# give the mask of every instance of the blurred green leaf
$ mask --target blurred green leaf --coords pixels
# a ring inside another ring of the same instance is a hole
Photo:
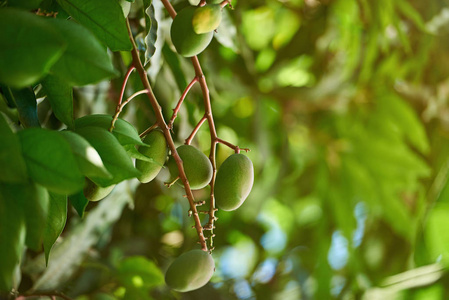
[[[0,83],[14,88],[19,89],[34,84],[49,71],[50,67],[54,64],[64,51],[66,47],[64,40],[51,26],[45,18],[39,17],[31,13],[10,8],[0,8],[0,39]]]
[[[51,75],[47,75],[41,83],[46,93],[51,105],[53,111],[56,117],[70,128],[74,127],[73,104],[73,91],[71,86],[66,82],[57,76]]]

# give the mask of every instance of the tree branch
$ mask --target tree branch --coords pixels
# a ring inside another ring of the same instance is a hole
[[[148,98],[156,116],[158,126],[162,129],[168,144],[171,154],[175,160],[179,171],[179,176],[183,183],[189,203],[190,209],[193,213],[193,216],[197,233],[202,250],[207,251],[208,249],[199,216],[196,207],[192,191],[184,171],[182,160],[176,150],[175,145],[171,136],[170,131],[165,121],[159,104],[153,93],[145,70],[141,63],[138,51],[128,21],[127,23],[128,33],[133,46],[132,52],[132,65],[135,67],[144,86],[147,91]]]

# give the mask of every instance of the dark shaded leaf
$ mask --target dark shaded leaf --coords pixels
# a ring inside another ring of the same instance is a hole
[[[83,218],[84,216],[84,212],[86,207],[89,202],[89,200],[84,196],[83,191],[80,192],[70,196],[69,197],[70,202],[77,212],[80,217]]]
[[[73,92],[72,87],[59,77],[52,75],[47,75],[41,83],[46,93],[47,93],[47,97],[50,102],[53,112],[58,119],[65,124],[70,128],[74,127],[73,106]]]
[[[4,116],[0,112],[0,135],[1,139],[0,148],[0,181],[10,183],[22,183],[26,182],[28,177],[27,173],[26,166],[24,159],[22,155],[21,147],[19,139],[12,131],[7,122]]]
[[[41,127],[38,119],[37,110],[36,98],[34,92],[30,87],[19,90],[10,89],[10,88],[3,86],[2,90],[6,99],[7,99],[8,103],[14,103],[14,104],[18,111],[19,117],[20,122],[26,127]]]

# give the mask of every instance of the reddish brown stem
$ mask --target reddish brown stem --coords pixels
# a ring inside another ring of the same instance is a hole
[[[175,160],[179,171],[179,176],[182,181],[183,182],[190,208],[193,212],[193,217],[197,233],[202,250],[208,251],[208,249],[203,232],[203,228],[200,221],[196,207],[192,191],[184,171],[182,160],[176,150],[176,147],[171,136],[170,131],[165,121],[159,104],[153,93],[145,70],[141,63],[139,55],[131,30],[128,22],[127,21],[128,33],[133,46],[132,52],[132,62],[138,73],[142,83],[148,92],[147,94],[151,105],[155,113],[158,126],[162,129],[168,144],[171,154]]]
[[[118,107],[120,106],[123,98],[127,82],[132,72],[135,68],[134,66],[130,66],[130,67],[127,72],[125,76],[124,80],[122,84],[120,96],[117,106]]]
[[[139,91],[130,96],[126,101],[122,103],[122,99],[119,100],[119,104],[116,109],[116,111],[113,117],[110,128],[109,129],[109,130],[111,133],[114,128],[115,122],[116,122],[119,116],[122,111],[124,106],[128,104],[131,100],[137,96],[149,92],[146,90],[143,90]]]
[[[157,125],[159,124],[155,123],[140,134],[139,135],[140,138],[143,138],[145,136],[151,131],[157,127],[159,126]]]
[[[235,153],[240,153],[242,150],[246,152],[250,151],[250,149],[248,148],[240,148],[239,146],[235,145],[232,144],[226,141],[219,138],[217,138],[217,142],[223,144],[227,146],[235,151]]]
[[[179,100],[176,106],[173,110],[173,114],[168,124],[168,125],[171,130],[173,128],[173,124],[176,118],[181,106],[187,95],[190,90],[194,84],[198,81],[198,80],[196,76],[189,84],[184,91]]]
[[[185,140],[185,144],[187,145],[190,145],[191,142],[194,137],[202,125],[207,119],[205,116],[201,118],[201,119],[192,131],[192,132],[189,137]]]

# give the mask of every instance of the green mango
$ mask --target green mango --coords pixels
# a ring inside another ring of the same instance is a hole
[[[191,57],[199,54],[208,46],[211,41],[213,37],[213,31],[206,33],[202,34],[198,34],[194,32],[192,21],[193,16],[196,10],[196,7],[188,7],[181,10],[176,16],[173,21],[170,32],[172,41],[175,47],[177,52],[181,55],[185,57]]]
[[[213,173],[213,169],[209,159],[207,156],[196,148],[190,145],[182,145],[177,148],[177,151],[183,162],[183,167],[191,189],[194,190],[203,188],[209,184],[212,178]],[[170,157],[168,165],[172,180],[179,176],[179,172],[176,164],[173,158]],[[183,185],[181,180],[178,180],[179,185]]]
[[[137,178],[144,184],[145,183],[152,181],[158,174],[162,168],[165,163],[168,152],[167,143],[164,135],[162,131],[158,130],[152,130],[144,139],[144,143],[150,146],[139,146],[138,151],[147,157],[152,159],[152,161],[145,161],[137,159],[136,162],[136,168],[143,174]]]
[[[214,189],[215,200],[218,208],[225,211],[230,211],[235,210],[241,206],[248,196],[252,188],[254,180],[254,171],[252,162],[248,157],[242,154],[233,154],[224,161],[217,172]]]
[[[202,34],[213,31],[218,28],[222,19],[222,7],[218,4],[207,4],[203,6],[196,8],[192,20],[192,24],[194,32],[198,34]]]
[[[197,289],[207,284],[214,273],[215,265],[213,258],[208,252],[200,250],[191,250],[191,251],[184,253],[175,260],[173,262],[169,267],[165,275],[166,284],[173,289],[180,292],[185,292]]]
[[[104,198],[110,194],[115,186],[115,184],[110,186],[105,187],[101,187],[96,184],[87,178],[86,179],[86,183],[84,188],[83,191],[84,196],[90,201],[98,201]]]

